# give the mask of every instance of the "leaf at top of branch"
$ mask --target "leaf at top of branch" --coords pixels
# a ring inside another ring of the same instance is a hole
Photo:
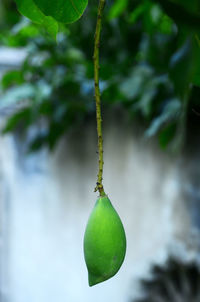
[[[82,15],[87,6],[88,2],[88,0],[55,0],[33,0],[36,5],[46,16],[50,16],[52,17],[59,22],[66,23],[72,23],[79,19]]]
[[[21,14],[30,19],[34,22],[40,24],[42,24],[53,38],[57,38],[56,37],[58,30],[58,25],[57,21],[50,16],[45,16],[32,0],[15,0],[17,4],[18,9]]]

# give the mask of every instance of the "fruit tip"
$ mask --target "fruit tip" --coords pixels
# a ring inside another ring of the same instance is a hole
[[[88,282],[90,287],[91,287],[101,282],[105,281],[101,276],[99,277],[89,273],[88,276]]]

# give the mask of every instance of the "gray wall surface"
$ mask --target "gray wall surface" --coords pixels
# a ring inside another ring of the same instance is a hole
[[[123,221],[127,236],[127,252],[124,264],[116,276],[102,284],[89,288],[87,280],[87,272],[83,256],[83,239],[84,231],[88,217],[97,197],[93,190],[96,181],[97,167],[97,153],[96,128],[95,123],[90,122],[81,130],[73,131],[60,142],[54,153],[50,154],[45,150],[35,154],[25,155],[22,141],[11,135],[0,138],[0,151],[1,199],[0,203],[1,213],[1,284],[2,302],[98,302],[102,301],[129,302],[130,297],[138,295],[137,281],[139,277],[147,276],[151,262],[160,263],[164,262],[170,252],[183,256],[192,257],[196,252],[196,247],[190,246],[188,251],[188,241],[191,236],[191,218],[182,194],[183,161],[179,156],[173,157],[162,151],[154,142],[143,139],[142,131],[127,122],[127,118],[117,114],[112,117],[108,114],[104,119],[104,150],[105,160],[104,181],[105,189]]]

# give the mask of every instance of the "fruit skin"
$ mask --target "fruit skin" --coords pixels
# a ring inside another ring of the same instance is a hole
[[[84,239],[84,256],[88,271],[89,286],[92,286],[96,284],[104,281],[110,278],[116,274],[120,268],[124,260],[125,255],[126,251],[126,237],[123,225],[118,214],[112,205],[108,197],[104,196],[98,198],[91,214],[88,221],[85,232]]]

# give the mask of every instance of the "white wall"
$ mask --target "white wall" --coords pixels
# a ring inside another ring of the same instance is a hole
[[[161,262],[165,260],[169,250],[176,249],[177,238],[184,242],[189,224],[189,218],[181,198],[180,185],[180,168],[179,161],[162,152],[157,145],[142,138],[142,131],[132,126],[127,120],[118,115],[113,118],[106,116],[104,126],[104,146],[105,164],[104,179],[105,189],[111,200],[121,217],[124,224],[127,236],[127,253],[124,264],[116,276],[106,282],[90,288],[87,282],[87,272],[83,257],[82,243],[86,222],[97,196],[93,191],[96,180],[97,169],[96,136],[95,124],[91,122],[83,129],[69,134],[59,145],[53,155],[45,151],[33,155],[25,156],[22,144],[11,136],[0,138],[0,168],[3,181],[0,186],[5,190],[0,201],[3,220],[1,234],[4,242],[1,247],[2,278],[0,286],[4,295],[2,302],[95,302],[106,301],[124,302],[129,301],[130,295],[137,295],[137,284],[134,280],[146,273],[152,261]]]

